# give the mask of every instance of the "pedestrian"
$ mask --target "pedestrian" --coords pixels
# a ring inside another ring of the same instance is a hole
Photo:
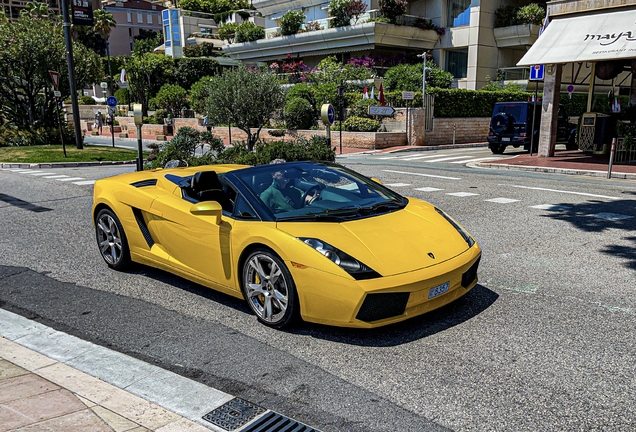
[[[205,115],[203,119],[203,125],[206,126],[207,132],[211,132],[211,125],[209,124],[208,115]]]
[[[111,127],[113,124],[113,118],[110,112],[106,115],[106,122],[107,126]]]
[[[98,111],[95,115],[95,120],[94,124],[97,129],[99,134],[102,134],[103,122],[103,116],[100,109]]]

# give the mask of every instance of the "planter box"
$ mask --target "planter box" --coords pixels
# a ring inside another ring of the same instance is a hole
[[[538,38],[540,26],[532,24],[522,24],[520,25],[496,28],[494,30],[494,35],[496,42],[498,48],[529,46],[533,44]]]

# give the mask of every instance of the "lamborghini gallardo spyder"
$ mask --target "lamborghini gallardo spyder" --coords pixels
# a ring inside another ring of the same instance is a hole
[[[259,321],[274,328],[283,328],[298,319],[337,326],[372,328],[404,320],[438,308],[463,296],[476,285],[481,249],[472,236],[444,211],[420,199],[401,196],[373,179],[333,163],[292,162],[257,166],[219,165],[162,169],[124,174],[99,180],[95,183],[92,213],[99,250],[107,265],[116,270],[123,270],[133,262],[159,268],[197,283],[245,300]]]

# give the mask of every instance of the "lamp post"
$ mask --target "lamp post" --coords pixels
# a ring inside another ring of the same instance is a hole
[[[426,81],[426,71],[432,69],[426,66],[426,52],[423,53],[416,56],[423,59],[423,69],[422,90],[422,96],[423,108],[425,105],[425,101]]]

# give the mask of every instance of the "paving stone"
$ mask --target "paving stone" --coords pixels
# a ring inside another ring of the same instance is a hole
[[[0,403],[4,403],[15,400],[27,398],[49,392],[58,390],[60,387],[34,374],[29,374],[11,378],[0,381]]]

